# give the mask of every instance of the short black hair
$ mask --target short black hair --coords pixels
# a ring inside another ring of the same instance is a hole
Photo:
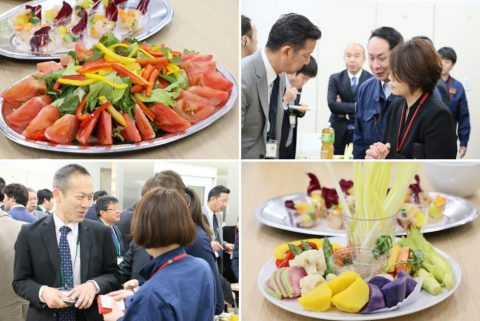
[[[248,17],[244,15],[241,15],[241,35],[243,36],[245,35],[249,37],[252,37],[252,32],[251,19]]]
[[[104,190],[101,190],[94,192],[93,197],[93,201],[95,202],[101,197],[108,195],[108,194],[109,193]]]
[[[209,202],[212,197],[216,197],[215,198],[219,196],[223,193],[229,194],[230,192],[230,190],[226,187],[222,185],[217,185],[209,191],[208,196],[208,200]]]
[[[381,38],[387,41],[389,45],[389,50],[391,50],[397,46],[399,44],[403,42],[403,36],[395,29],[391,27],[389,27],[383,26],[385,27],[380,27],[372,31],[371,35],[369,39],[369,40],[375,37]]]
[[[5,186],[4,190],[4,194],[8,197],[10,198],[14,198],[16,203],[25,206],[27,205],[29,198],[28,189],[24,185],[15,183],[13,183]]]
[[[113,196],[109,195],[105,195],[98,198],[96,202],[96,213],[99,218],[100,216],[100,211],[103,210],[107,210],[110,204],[118,204],[119,202],[117,198]]]
[[[449,47],[443,47],[439,49],[438,52],[442,59],[451,60],[453,64],[455,64],[457,60],[457,56],[456,53],[453,48]]]
[[[5,180],[1,177],[0,178],[0,202],[3,202],[4,198],[4,195],[3,190],[6,184]]]
[[[70,177],[75,174],[79,174],[83,175],[90,176],[89,172],[82,166],[77,164],[70,164],[61,168],[55,173],[53,181],[53,188],[59,188],[64,194],[68,190],[70,183]]]
[[[38,204],[41,205],[47,200],[49,201],[49,200],[53,198],[53,192],[48,189],[40,189],[42,190],[38,190],[37,193]]]
[[[301,69],[296,73],[297,75],[301,73],[302,73],[312,78],[316,77],[318,68],[317,65],[316,61],[313,56],[310,56],[310,62],[307,64],[303,65]]]
[[[302,49],[305,45],[306,40],[309,39],[318,40],[321,36],[321,32],[317,26],[312,23],[309,19],[302,15],[290,13],[281,16],[272,27],[270,31],[266,47],[273,51],[276,51],[284,45],[291,45],[296,50]]]

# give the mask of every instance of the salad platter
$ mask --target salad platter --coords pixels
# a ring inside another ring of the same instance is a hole
[[[288,200],[306,200],[306,193],[297,193],[278,197],[267,201],[257,207],[255,213],[258,220],[262,223],[269,226],[280,229],[300,233],[314,235],[339,236],[343,236],[347,233],[345,229],[337,229],[330,227],[326,220],[318,220],[316,225],[308,228],[295,226],[291,224],[285,202]],[[439,231],[463,225],[472,221],[478,217],[478,210],[473,204],[462,198],[449,195],[431,192],[428,196],[433,197],[440,195],[446,198],[446,204],[443,219],[437,222],[427,222],[422,229],[422,233],[427,233]],[[396,235],[406,235],[405,231],[401,226],[397,225],[395,230]]]
[[[276,263],[274,257],[264,264],[258,275],[258,286],[263,296],[273,304],[280,308],[295,314],[317,319],[332,320],[374,320],[398,317],[426,309],[440,303],[445,300],[456,291],[461,282],[462,274],[458,263],[449,255],[437,249],[435,249],[443,258],[447,260],[450,264],[454,279],[454,284],[450,289],[442,288],[439,294],[433,295],[423,290],[418,293],[418,297],[408,303],[386,311],[376,311],[365,314],[343,312],[332,307],[323,312],[316,312],[303,309],[298,300],[294,299],[279,299],[266,292],[265,285],[276,269]],[[345,237],[333,237],[329,239],[334,244],[345,245],[346,241]]]
[[[169,24],[173,16],[173,8],[170,0],[111,0],[107,1],[97,0],[34,0],[11,9],[0,15],[0,55],[16,59],[29,60],[44,60],[57,59],[74,47],[76,43],[81,43],[86,47],[92,46],[106,32],[112,32],[118,39],[134,38],[140,41],[153,35]],[[44,44],[49,43],[39,48],[38,43]]]

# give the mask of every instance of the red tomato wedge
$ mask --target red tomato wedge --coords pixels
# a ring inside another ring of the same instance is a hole
[[[179,96],[179,99],[183,99],[182,98],[195,102],[197,102],[205,104],[209,104],[209,101],[205,98],[199,95],[188,90],[182,90]]]
[[[44,95],[31,98],[31,99],[26,102],[12,113],[6,117],[6,121],[9,126],[14,130],[19,133],[23,132],[23,131],[34,118],[35,118],[42,108],[51,103],[51,97]]]
[[[45,61],[47,62],[43,62],[37,63],[37,71],[45,75],[50,74],[51,72],[59,70],[64,69],[61,63],[58,63],[54,61]]]
[[[80,128],[76,134],[76,138],[78,142],[82,145],[88,145],[89,140],[97,122],[99,117],[94,117],[92,118],[91,118],[86,126],[82,128]]]
[[[60,118],[60,113],[57,107],[50,104],[41,109],[37,116],[32,120],[23,133],[26,138],[34,140],[46,140],[45,134],[45,130],[53,124],[53,123]]]
[[[80,122],[75,115],[67,114],[60,118],[52,125],[45,130],[45,136],[49,141],[60,144],[70,144],[78,130]]]
[[[47,92],[46,80],[38,80],[30,76],[4,92],[0,95],[3,97],[4,103],[8,103],[8,105],[14,108],[19,107],[23,103],[36,96],[43,95]],[[4,116],[8,116],[13,110],[4,112]]]
[[[142,140],[150,140],[154,138],[155,138],[155,133],[148,119],[144,113],[138,105],[135,105],[134,111],[134,115],[136,124],[141,136]]]
[[[173,110],[171,108],[159,103],[152,105],[151,110],[155,115],[154,123],[162,130],[166,132],[181,132],[192,126],[191,125],[190,122],[180,116]]]
[[[127,114],[122,112],[123,117],[124,117],[127,122],[127,127],[124,128],[121,132],[122,137],[128,142],[140,142],[142,139],[138,130],[136,127],[135,121]]]
[[[179,115],[186,119],[191,123],[194,124],[208,117],[213,114],[216,110],[214,106],[210,104],[200,103],[202,102],[196,102],[183,98],[176,102],[174,109]]]
[[[224,91],[228,92],[232,89],[233,85],[234,84],[227,79],[221,74],[217,71],[208,71],[208,72],[201,74],[199,78],[199,83],[197,84],[207,86],[215,89]]]
[[[109,146],[113,144],[112,129],[112,118],[110,114],[105,110],[103,110],[100,115],[99,117],[97,129],[96,135],[97,133],[98,144],[102,146]]]
[[[219,90],[205,86],[192,86],[187,89],[188,91],[204,98],[209,101],[209,103],[215,106],[216,107],[223,106],[226,102],[228,99],[229,95],[227,92]]]

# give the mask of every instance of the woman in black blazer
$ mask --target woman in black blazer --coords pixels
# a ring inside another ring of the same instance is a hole
[[[391,89],[393,94],[404,97],[394,102],[389,108],[387,126],[385,132],[384,141],[373,144],[366,153],[366,159],[455,159],[457,153],[455,126],[453,118],[447,106],[438,98],[434,96],[433,91],[441,73],[441,61],[430,41],[416,38],[399,45],[391,52],[389,56]]]

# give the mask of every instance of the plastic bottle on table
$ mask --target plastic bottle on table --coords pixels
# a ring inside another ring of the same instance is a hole
[[[330,123],[328,123],[328,126],[322,129],[321,136],[322,147],[321,148],[321,159],[333,159],[334,153],[334,138],[335,134],[334,129],[330,127]]]

